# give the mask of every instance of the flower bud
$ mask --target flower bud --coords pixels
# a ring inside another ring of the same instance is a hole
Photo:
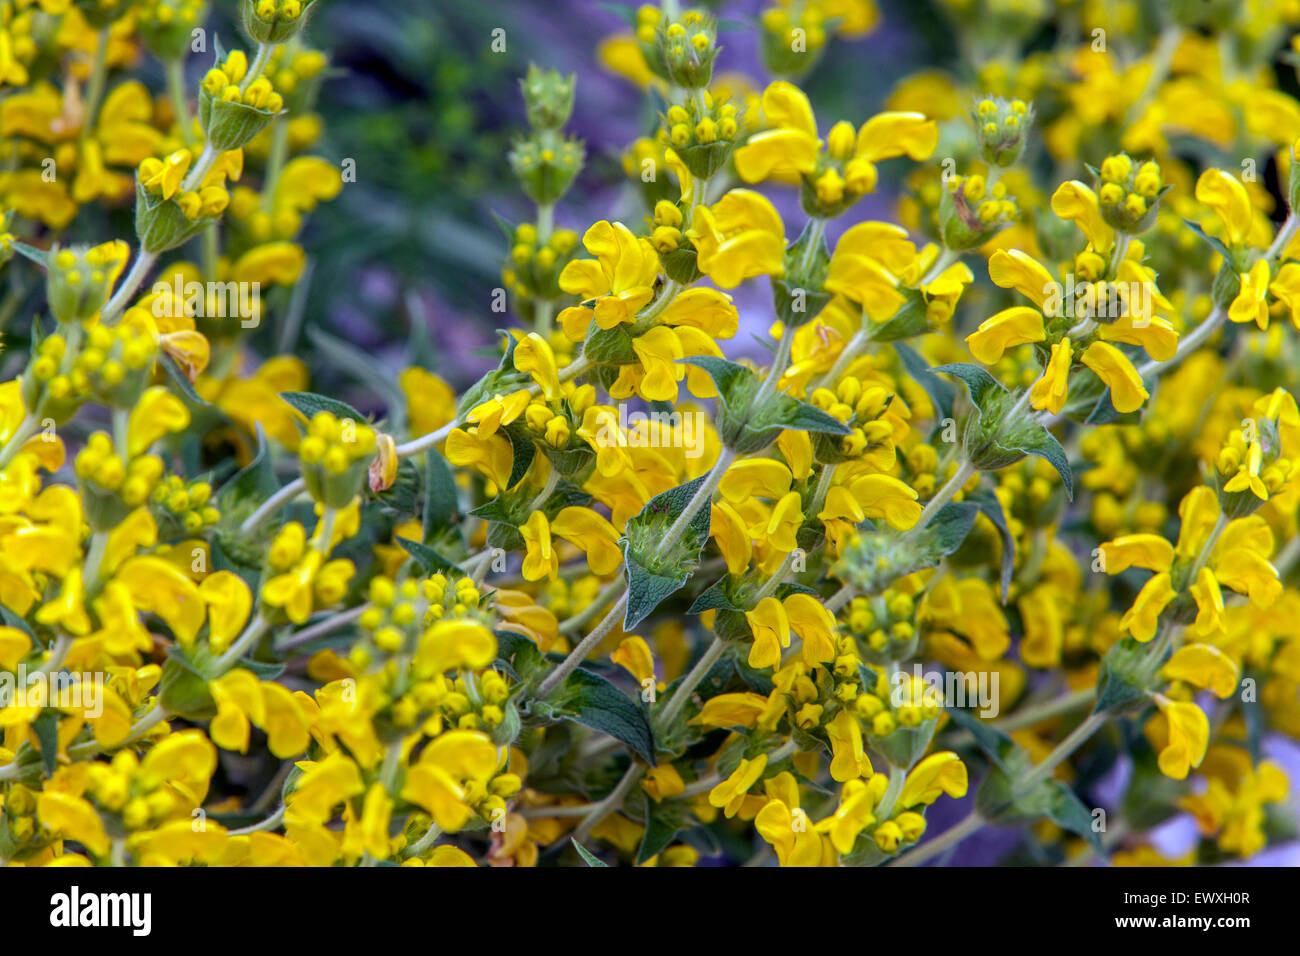
[[[1164,184],[1159,166],[1152,161],[1137,164],[1124,153],[1107,156],[1099,171],[1095,171],[1098,184],[1098,196],[1103,219],[1115,230],[1135,235],[1146,231],[1156,223],[1158,200],[1169,188]]]
[[[47,297],[51,312],[59,322],[85,321],[97,315],[108,299],[115,280],[125,265],[130,250],[124,242],[114,241],[96,247],[54,248],[48,256]]]
[[[963,251],[981,245],[1009,225],[1019,214],[1015,201],[1006,191],[1004,184],[999,182],[990,190],[986,189],[984,177],[977,175],[951,178],[941,201],[939,213],[943,241],[953,251]]]
[[[1034,118],[1033,104],[1019,99],[1008,100],[1001,97],[987,97],[978,103],[972,113],[975,122],[976,134],[984,159],[991,164],[1003,167],[1012,166],[1022,154],[1029,130]]]
[[[243,87],[245,58],[240,51],[234,51],[224,62],[211,70],[200,85],[198,99],[198,118],[210,146],[223,152],[242,148],[267,126],[283,108],[283,99],[273,88],[270,80],[265,75],[257,77]]]
[[[555,130],[543,129],[517,142],[507,158],[525,193],[538,205],[552,205],[565,195],[585,161],[585,150],[579,140],[565,137]]]
[[[314,6],[316,0],[244,0],[241,11],[244,29],[250,38],[259,43],[281,44],[297,34],[302,28],[308,14]]]
[[[531,64],[526,76],[520,83],[529,124],[535,130],[559,130],[566,124],[571,114],[574,100],[575,74],[566,76],[553,69],[543,69]]]
[[[714,61],[719,51],[716,40],[716,20],[698,11],[688,11],[678,21],[661,25],[658,36],[663,67],[668,79],[674,84],[689,90],[706,88],[711,80]]]

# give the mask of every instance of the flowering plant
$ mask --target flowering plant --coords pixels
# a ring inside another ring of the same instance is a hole
[[[1199,2],[1104,4],[943,0],[972,69],[899,76],[885,108],[828,121],[800,86],[834,42],[858,41],[880,25],[872,0],[777,0],[754,23],[765,79],[729,74],[726,4],[627,7],[627,30],[601,43],[605,66],[644,89],[655,117],[623,159],[631,212],[560,227],[588,157],[569,127],[577,78],[534,66],[520,81],[527,124],[502,160],[536,211],[505,231],[497,364],[459,396],[431,367],[447,363],[416,338],[379,417],[309,388],[313,369],[287,353],[257,360],[267,325],[299,320],[306,216],[342,191],[353,171],[313,153],[321,128],[313,107],[329,58],[309,43],[318,0],[240,0],[244,50],[207,40],[200,0],[6,0],[0,4],[0,124],[7,381],[0,385],[0,859],[23,865],[691,865],[703,860],[813,866],[920,864],[984,827],[1003,829],[1039,861],[1166,862],[1148,831],[1181,812],[1204,838],[1180,863],[1248,856],[1295,835],[1276,741],[1300,735],[1300,593],[1295,586],[1300,418],[1293,392],[1300,323],[1299,103],[1278,87],[1296,5]],[[134,207],[134,236],[81,244],[98,211]],[[164,67],[161,93],[128,75],[140,51]],[[747,358],[737,334],[761,312],[764,354]],[[344,344],[317,333],[323,359],[356,363]],[[187,57],[206,70],[187,87]]]

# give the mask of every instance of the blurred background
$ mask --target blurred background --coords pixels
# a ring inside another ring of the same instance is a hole
[[[513,136],[526,125],[518,83],[531,62],[578,74],[576,102],[568,130],[586,143],[587,162],[578,183],[556,210],[557,226],[582,232],[597,219],[641,216],[624,184],[620,157],[631,141],[651,131],[656,120],[642,90],[601,66],[596,52],[602,39],[629,28],[618,5],[586,0],[481,0],[472,4],[434,0],[369,0],[364,4],[327,4],[311,26],[313,43],[329,51],[335,70],[319,101],[327,136],[324,152],[332,159],[355,158],[358,181],[315,212],[305,244],[314,260],[308,319],[382,359],[389,350],[397,362],[413,321],[427,325],[440,373],[456,387],[471,382],[496,361],[484,354],[503,318],[489,309],[508,247],[494,216],[513,223],[532,217],[533,207],[516,185],[505,158]],[[896,78],[922,64],[952,62],[953,53],[923,3],[881,3],[883,26],[862,42],[829,44],[826,56],[805,84],[819,112],[862,119],[879,109]],[[746,73],[756,85],[763,79],[752,25],[762,6],[760,0],[738,0],[719,6],[724,20],[719,71]],[[741,289],[737,298],[745,321],[737,345],[743,353],[751,331],[764,330],[772,318],[765,288],[752,298]],[[887,187],[854,212],[854,220],[883,214],[892,201]],[[506,52],[491,51],[492,30],[506,30]]]

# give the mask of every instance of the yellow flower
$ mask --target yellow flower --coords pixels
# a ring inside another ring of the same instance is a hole
[[[1269,285],[1269,291],[1286,306],[1292,324],[1295,328],[1300,329],[1300,264],[1292,262],[1286,262],[1280,269]]]
[[[889,475],[873,474],[861,476],[853,480],[849,486],[850,493],[860,506],[865,516],[869,518],[883,519],[893,530],[902,531],[911,529],[918,522],[923,510],[917,501],[918,493],[900,480]]]
[[[815,827],[818,832],[827,833],[835,849],[841,854],[850,854],[860,832],[876,822],[874,812],[888,785],[888,778],[883,774],[873,774],[867,782],[857,778],[847,780],[841,792],[839,806],[834,814],[818,822]]]
[[[905,809],[921,804],[930,805],[943,793],[955,799],[965,796],[968,785],[968,777],[966,767],[955,753],[947,750],[929,755],[919,762],[908,774],[899,796],[897,807]]]
[[[976,332],[967,337],[966,342],[973,356],[979,361],[990,365],[999,361],[1006,350],[1024,344],[1043,341],[1046,337],[1042,313],[1037,309],[1021,306],[1017,306],[1001,311],[981,323]]]
[[[691,720],[691,724],[698,724],[708,727],[753,727],[766,709],[769,701],[764,696],[750,692],[741,692],[716,695],[706,701],[699,714]]]
[[[653,681],[655,674],[654,660],[650,648],[643,638],[633,635],[622,640],[619,646],[610,656],[611,662],[623,666],[642,686],[647,681]]]
[[[586,300],[596,299],[594,310],[581,309],[600,329],[609,329],[619,324],[631,322],[638,311],[652,299],[659,266],[658,254],[648,240],[634,236],[623,224],[599,221],[589,229],[583,239],[584,247],[597,258],[573,260],[565,266],[558,282],[562,290]],[[560,321],[568,325],[565,315],[560,315]]]
[[[522,571],[524,578],[531,581],[554,577],[558,571],[559,562],[558,554],[552,546],[550,525],[544,513],[535,510],[518,530],[525,541],[526,551]]]
[[[877,222],[864,222],[851,227],[839,240],[831,257],[824,287],[827,291],[845,296],[862,307],[870,320],[883,323],[893,316],[904,301],[902,294],[897,291],[898,278],[916,258],[915,246],[907,237],[906,230],[889,223]]]
[[[769,200],[757,192],[733,188],[711,207],[701,206],[695,210],[686,234],[696,248],[698,268],[723,289],[734,288],[746,279],[762,275],[783,275],[786,242],[782,220]]]
[[[1226,699],[1233,694],[1239,684],[1239,669],[1236,663],[1217,647],[1209,644],[1188,644],[1179,649],[1162,668],[1161,675],[1172,680],[1182,680],[1204,689],[1211,689],[1220,699]]]
[[[1120,626],[1140,642],[1150,641],[1155,635],[1160,615],[1177,594],[1172,587],[1169,573],[1161,572],[1151,577],[1139,593],[1132,606],[1122,617]]]
[[[1061,184],[1051,198],[1051,209],[1060,218],[1073,221],[1084,234],[1095,251],[1104,254],[1109,251],[1114,241],[1114,231],[1102,217],[1099,199],[1093,190],[1076,179]]]
[[[1105,571],[1110,574],[1119,574],[1133,566],[1155,571],[1170,571],[1174,557],[1174,547],[1160,535],[1144,533],[1124,536],[1103,544],[1101,548],[1105,563]]]
[[[808,664],[831,662],[836,656],[835,617],[817,598],[807,594],[795,593],[786,597],[783,602],[791,629],[802,641],[804,659]]]
[[[755,817],[755,827],[760,836],[774,847],[780,866],[806,867],[819,866],[823,857],[821,837],[808,825],[807,815],[799,806],[798,786],[793,775],[785,771],[763,782],[768,801]]]
[[[286,797],[286,819],[295,818],[307,823],[324,824],[330,820],[337,805],[365,791],[358,765],[342,752],[338,751],[327,755],[319,761],[304,761],[297,765],[303,772],[296,786]]]
[[[1092,370],[1110,390],[1112,403],[1117,411],[1124,413],[1135,411],[1146,401],[1148,394],[1141,377],[1128,358],[1115,347],[1105,342],[1097,341],[1090,345],[1084,352],[1081,359],[1082,363]]]
[[[513,355],[514,366],[520,372],[531,375],[548,401],[558,401],[561,396],[559,377],[554,354],[549,344],[536,333],[518,336]]]
[[[748,658],[749,665],[754,668],[763,669],[779,665],[781,658],[781,650],[790,644],[790,622],[784,606],[777,598],[770,596],[764,598],[752,609],[744,613],[753,634],[753,641]]]
[[[721,500],[713,505],[710,527],[710,534],[721,552],[730,574],[735,575],[741,574],[748,566],[753,554],[753,548],[747,523],[732,504]]]
[[[416,673],[422,676],[440,675],[452,669],[463,667],[482,668],[488,666],[497,654],[497,642],[491,631],[479,622],[467,619],[441,620],[424,632],[421,637],[412,663]]]
[[[848,123],[840,123],[830,133],[824,167],[818,167],[823,152],[812,110],[805,93],[787,81],[777,81],[768,86],[761,99],[761,111],[770,128],[752,135],[745,145],[735,152],[735,166],[741,178],[750,184],[770,179],[792,184],[804,179],[830,206],[840,202],[845,193],[850,200],[874,190],[877,178],[876,162],[905,154],[916,161],[928,158],[938,142],[938,127],[919,113],[887,112],[868,119],[855,133]]]
[[[865,777],[871,777],[873,773],[872,765],[864,750],[861,726],[856,716],[846,708],[840,710],[834,719],[826,725],[826,732],[832,748],[831,777],[839,783]]]
[[[1267,258],[1261,258],[1251,268],[1249,272],[1240,275],[1240,290],[1229,306],[1227,318],[1236,323],[1243,323],[1254,321],[1260,329],[1267,329],[1269,322],[1269,309],[1267,304],[1270,276],[1270,266]]]
[[[483,786],[497,767],[497,752],[487,735],[477,731],[456,730],[445,733],[434,739],[421,753],[418,762],[409,768],[401,794],[402,798],[417,804],[429,813],[440,828],[447,832],[455,832],[464,827],[474,813],[465,800],[468,784]]]
[[[675,767],[669,763],[662,763],[658,767],[648,770],[642,781],[642,786],[648,795],[657,802],[681,796],[685,790],[685,784]]]
[[[1030,393],[1030,405],[1037,409],[1046,409],[1053,414],[1059,414],[1064,406],[1068,393],[1068,381],[1072,358],[1072,350],[1070,338],[1066,338],[1051,347],[1050,357],[1041,377],[1032,387]]]
[[[164,386],[156,386],[145,391],[130,415],[128,427],[128,449],[131,456],[143,454],[158,440],[168,434],[183,430],[189,424],[190,418],[188,410],[182,401]]]
[[[244,580],[235,573],[227,571],[218,571],[206,577],[198,586],[198,592],[207,606],[209,630],[208,641],[211,648],[220,654],[242,630],[252,608],[252,594]]]
[[[61,836],[81,843],[95,856],[105,856],[109,848],[109,840],[99,813],[89,801],[73,794],[44,790],[37,796],[37,815],[43,824]]]
[[[1195,189],[1195,200],[1211,207],[1222,221],[1224,229],[1224,239],[1229,246],[1235,248],[1244,245],[1251,230],[1253,215],[1251,202],[1245,187],[1238,178],[1222,170],[1212,168],[1204,171],[1198,180]]]
[[[768,755],[764,753],[752,759],[743,759],[729,777],[717,785],[709,792],[708,801],[711,806],[722,809],[727,818],[734,817],[744,802],[748,789],[761,778],[768,762]]]
[[[1158,758],[1159,769],[1168,777],[1179,780],[1185,779],[1191,768],[1199,766],[1206,753],[1210,728],[1208,720],[1203,711],[1194,703],[1170,700],[1162,695],[1156,695],[1157,704],[1166,721],[1167,727],[1167,744],[1162,748]]]
[[[455,392],[441,378],[419,367],[411,367],[403,370],[399,377],[399,385],[406,399],[407,412],[411,434],[416,437],[433,432],[455,418],[456,402]]]

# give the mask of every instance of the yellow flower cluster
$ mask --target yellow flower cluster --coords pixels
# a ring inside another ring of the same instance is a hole
[[[531,201],[525,221],[506,224],[500,274],[517,322],[500,334],[496,366],[458,396],[413,344],[398,375],[377,375],[378,416],[310,390],[306,363],[271,351],[282,301],[243,315],[238,289],[300,283],[304,219],[346,183],[335,164],[306,153],[322,133],[313,105],[328,61],[303,35],[314,0],[240,0],[249,50],[222,51],[194,91],[184,85],[189,33],[207,14],[192,0],[73,3],[0,3],[1,267],[45,300],[4,330],[30,344],[26,367],[0,387],[0,857],[9,865],[695,865],[711,846],[724,863],[835,867],[924,863],[982,827],[1032,829],[1040,860],[1145,864],[1162,859],[1128,820],[1187,815],[1204,838],[1183,862],[1252,856],[1285,837],[1286,768],[1259,755],[1276,736],[1300,737],[1300,408],[1299,103],[1272,82],[1292,23],[1284,6],[1259,11],[1245,44],[1206,13],[1132,25],[1113,54],[1077,41],[1096,5],[943,3],[971,69],[898,76],[884,104],[851,103],[827,126],[798,80],[881,20],[870,0],[778,0],[754,23],[764,77],[727,75],[725,12],[646,4],[599,51],[604,64],[648,93],[647,123],[624,156],[624,204],[580,223],[566,200],[587,158],[568,125],[577,78],[532,67],[521,85],[528,127],[499,163]],[[135,203],[135,237],[73,246],[100,210]],[[125,74],[144,49],[162,62],[163,91]],[[315,366],[367,364],[322,335]],[[259,798],[233,779],[250,768],[276,788]],[[100,691],[93,710],[64,695],[89,681]],[[1124,822],[1100,834],[1089,823],[1098,808]],[[1095,784],[1125,777],[1121,800]]]

